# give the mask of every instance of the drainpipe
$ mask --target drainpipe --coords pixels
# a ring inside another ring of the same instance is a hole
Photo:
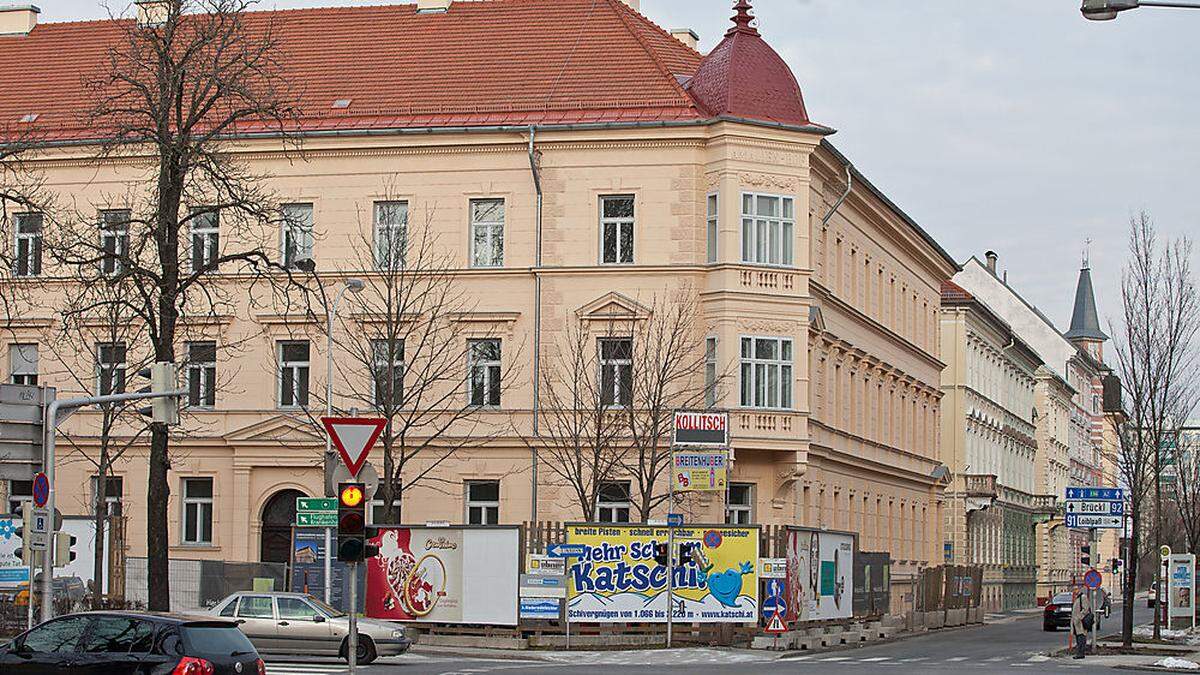
[[[538,450],[536,446],[537,440],[540,436],[540,358],[542,295],[542,280],[540,274],[542,263],[542,252],[543,192],[536,147],[536,126],[532,125],[529,128],[529,162],[536,192],[535,236],[534,295],[534,331],[532,423],[535,442],[531,452],[531,523],[536,523],[538,514]]]
[[[848,163],[846,167],[846,188],[844,192],[836,202],[831,209],[822,219],[822,226],[826,226],[833,216],[843,204],[850,194],[853,184],[853,165]]]

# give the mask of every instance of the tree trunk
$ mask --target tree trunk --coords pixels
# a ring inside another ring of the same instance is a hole
[[[1131,500],[1131,529],[1124,555],[1125,575],[1123,593],[1122,631],[1122,642],[1124,647],[1131,648],[1133,639],[1135,594],[1138,571],[1138,562],[1140,554],[1138,543],[1141,504]]]
[[[1159,451],[1156,446],[1154,465],[1155,469],[1153,479],[1155,483],[1154,488],[1154,551],[1160,551],[1162,544],[1161,491]],[[1164,590],[1162,575],[1162,565],[1157,563],[1155,574],[1157,592],[1153,625],[1153,637],[1156,641],[1161,639],[1161,618],[1163,611],[1164,603],[1167,599]]]
[[[168,430],[165,424],[155,423],[151,429],[151,441],[147,503],[148,606],[151,611],[170,611],[169,556],[169,543],[167,513],[170,491],[167,478],[169,468],[168,455]]]
[[[108,466],[102,461],[99,467],[93,517],[95,524],[93,579],[92,608],[96,610],[103,609],[104,599],[104,562],[106,558],[107,550],[105,546],[105,528],[107,511],[106,496]]]

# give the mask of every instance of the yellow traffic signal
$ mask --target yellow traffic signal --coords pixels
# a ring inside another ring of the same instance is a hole
[[[362,487],[357,484],[349,484],[343,486],[340,492],[340,501],[343,506],[353,508],[362,503],[364,497]]]

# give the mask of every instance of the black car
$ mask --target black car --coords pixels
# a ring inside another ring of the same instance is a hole
[[[35,627],[18,636],[0,650],[0,673],[16,675],[27,673],[42,675],[265,675],[265,666],[255,649],[234,622],[209,618],[139,612],[86,612],[58,617]]]
[[[1044,631],[1054,631],[1061,627],[1070,627],[1073,601],[1073,595],[1069,592],[1054,595],[1044,609],[1043,626]]]

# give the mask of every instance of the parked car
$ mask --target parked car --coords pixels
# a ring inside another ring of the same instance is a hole
[[[243,591],[232,594],[219,602],[210,612],[214,616],[234,619],[259,652],[266,654],[310,655],[334,655],[348,659],[349,616],[308,594],[296,593]],[[357,622],[358,642],[356,651],[358,663],[367,664],[382,656],[401,655],[412,645],[403,627],[391,622],[361,618]]]
[[[251,643],[232,621],[204,617],[132,612],[87,612],[57,617],[20,634],[0,650],[0,672],[7,674],[73,675],[266,675],[265,665]]]
[[[1055,631],[1060,627],[1070,627],[1073,599],[1072,593],[1064,592],[1053,596],[1044,608],[1043,627],[1044,631]]]

